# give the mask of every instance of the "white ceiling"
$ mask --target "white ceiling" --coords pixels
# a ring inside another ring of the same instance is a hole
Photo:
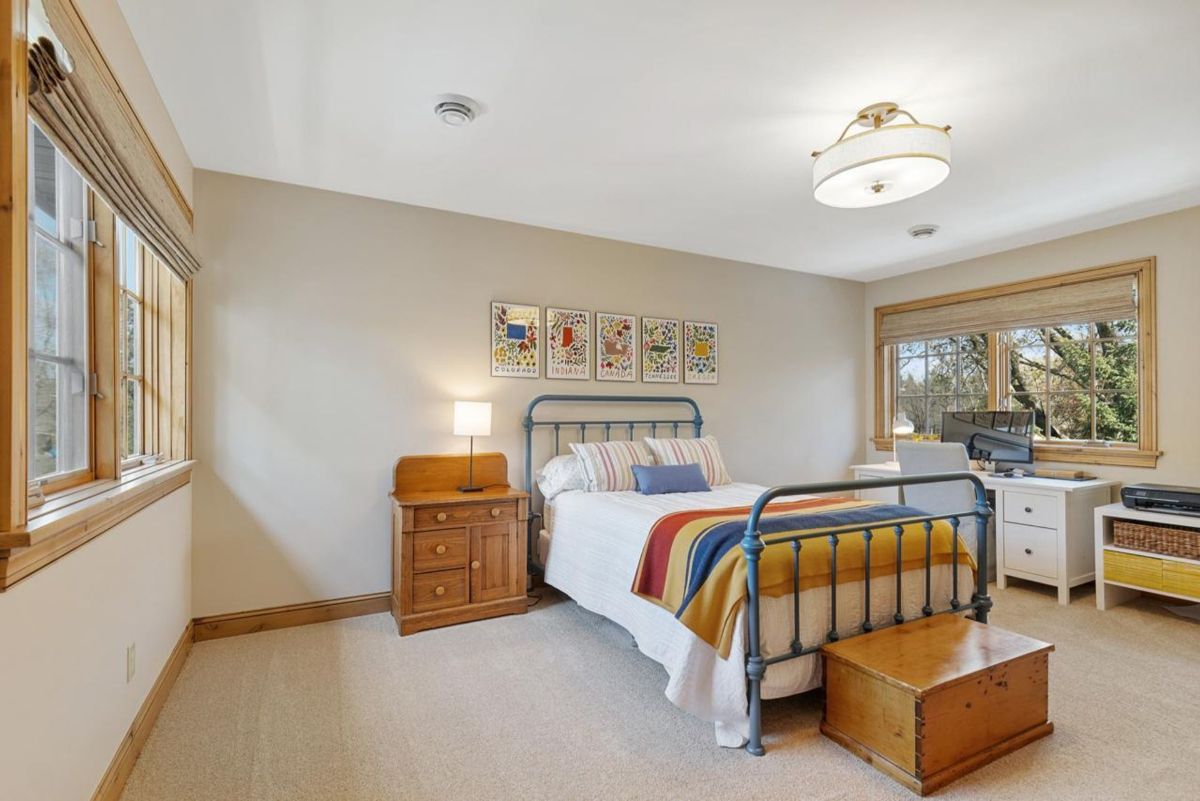
[[[193,162],[198,167],[864,281],[1194,205],[1200,197],[1200,0],[1013,0],[985,2],[633,0],[119,0]],[[946,183],[922,197],[873,210],[823,208],[811,198],[811,151],[833,141],[858,108],[877,100],[897,100],[924,122],[953,125],[954,168]],[[433,100],[442,93],[469,94],[486,109],[472,126],[453,130],[434,119]],[[943,230],[931,241],[912,241],[905,230],[915,223],[937,223]]]

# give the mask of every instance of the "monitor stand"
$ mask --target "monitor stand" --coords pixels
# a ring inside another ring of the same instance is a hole
[[[1032,464],[1024,463],[1017,463],[995,462],[993,465],[994,472],[991,473],[992,476],[1017,478],[1028,477],[1036,477],[1036,473]]]

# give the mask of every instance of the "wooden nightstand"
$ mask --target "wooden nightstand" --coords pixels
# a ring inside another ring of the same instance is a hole
[[[511,614],[523,614],[526,610],[528,493],[512,489],[507,483],[507,461],[502,453],[475,454],[475,480],[488,488],[481,492],[463,493],[455,488],[467,482],[467,456],[403,456],[395,466],[393,498],[393,567],[392,612],[402,636],[431,628]]]

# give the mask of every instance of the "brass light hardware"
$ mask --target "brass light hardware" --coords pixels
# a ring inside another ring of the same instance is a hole
[[[498,508],[492,508],[490,511],[491,516],[495,518],[499,516],[502,511]]]
[[[443,543],[436,546],[435,551],[436,554],[441,555],[446,552],[446,547]]]
[[[440,585],[435,588],[434,593],[436,596],[440,596],[444,595],[445,591],[445,587]]]
[[[444,522],[447,518],[447,514],[444,512],[439,512],[436,516],[436,520],[439,522]]]
[[[479,569],[481,565],[480,561],[476,560],[475,560],[471,562],[471,569],[475,570]]]

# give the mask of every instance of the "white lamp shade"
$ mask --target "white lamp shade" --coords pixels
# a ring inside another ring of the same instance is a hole
[[[488,402],[456,401],[454,405],[454,423],[453,434],[461,436],[491,436],[491,424],[492,404]]]
[[[915,430],[915,426],[912,421],[908,418],[904,411],[898,411],[893,420],[892,427],[893,435],[905,436],[913,434]]]
[[[831,146],[818,156],[813,167],[814,199],[826,205],[842,208],[857,208],[883,205],[907,199],[936,187],[949,176],[951,156],[950,136],[943,128],[920,124],[886,126],[850,136]]]

